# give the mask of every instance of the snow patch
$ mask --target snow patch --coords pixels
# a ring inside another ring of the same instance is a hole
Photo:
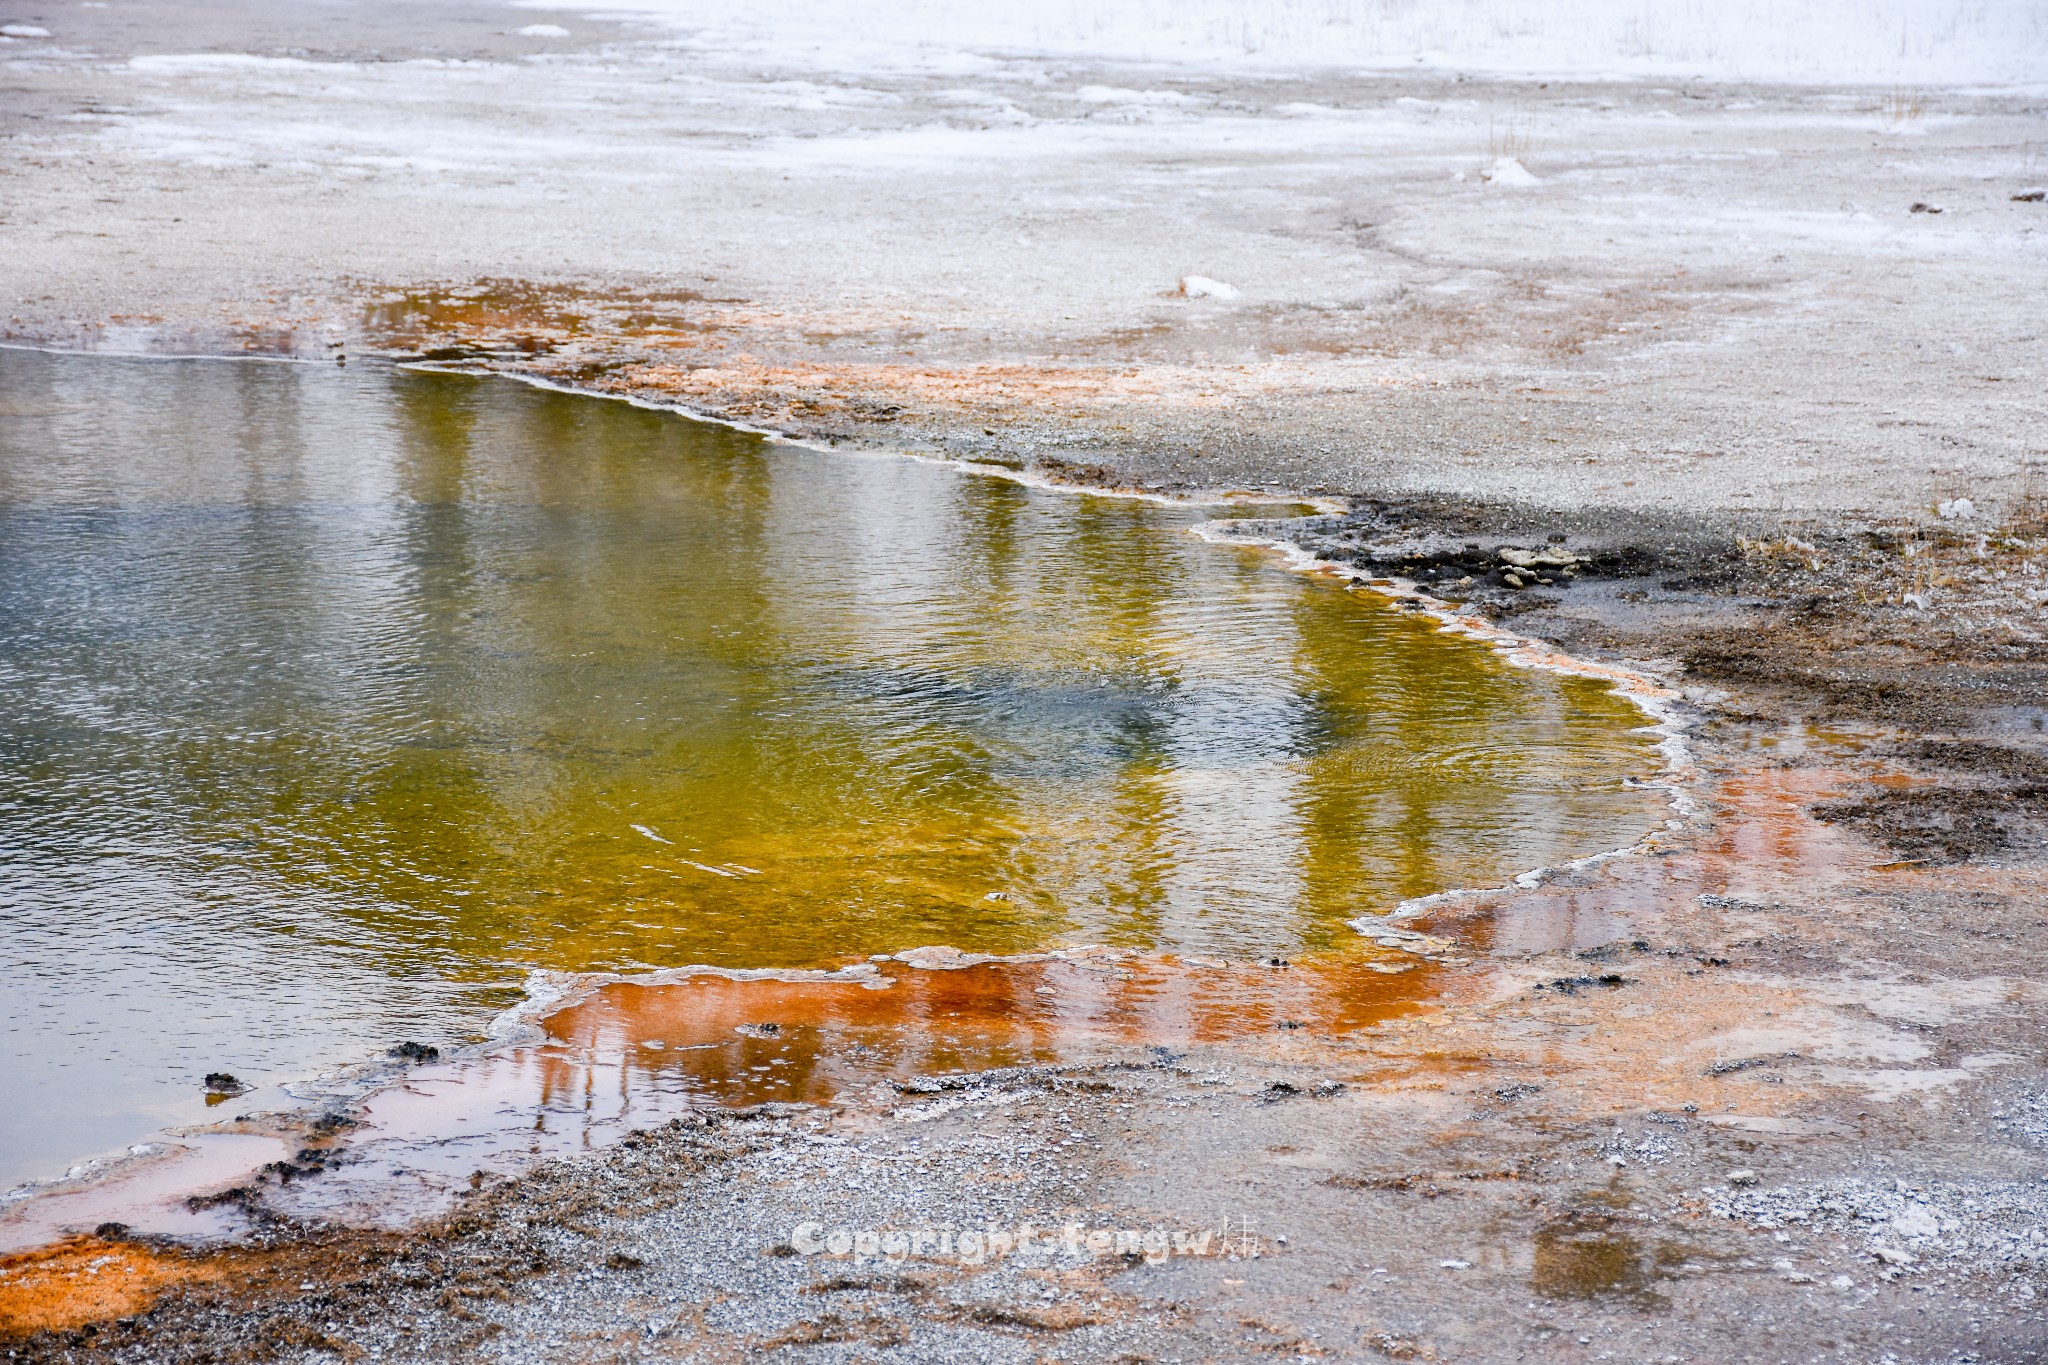
[[[1213,298],[1221,300],[1233,300],[1241,297],[1243,293],[1239,289],[1225,282],[1201,275],[1189,275],[1180,279],[1178,293],[1187,298]]]
[[[1481,178],[1491,185],[1510,188],[1523,188],[1539,186],[1544,182],[1526,169],[1518,159],[1510,157],[1502,157],[1480,172]]]
[[[518,36],[538,38],[566,38],[571,36],[570,31],[559,25],[548,23],[536,23],[519,28],[516,32]]]
[[[1083,85],[1075,91],[1076,98],[1086,103],[1101,104],[1182,105],[1194,103],[1193,97],[1179,92],[1158,90],[1144,90],[1098,85]]]
[[[1058,5],[1018,5],[999,0],[780,0],[773,4],[734,5],[721,0],[517,0],[523,8],[642,14],[688,34],[691,49],[717,60],[862,71],[997,65],[990,53],[1260,70],[1450,69],[1488,72],[1871,83],[2038,83],[2048,51],[2048,30],[2038,0],[1770,0],[1576,0],[1265,0],[1252,7],[1235,0],[1068,0]]]
[[[134,57],[127,62],[128,69],[136,72],[173,74],[186,72],[242,70],[256,72],[312,71],[322,69],[332,71],[354,69],[351,63],[318,63],[298,58],[264,56],[234,53],[147,54]]]

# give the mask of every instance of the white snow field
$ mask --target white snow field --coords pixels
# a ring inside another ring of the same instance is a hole
[[[763,0],[740,6],[725,0],[519,0],[522,6],[648,16],[678,31],[693,49],[708,55],[840,71],[948,68],[970,73],[978,55],[1040,55],[1067,59],[1255,69],[1444,70],[1564,76],[1626,75],[1747,81],[2048,84],[2048,7],[2034,0],[1492,0],[897,0]]]

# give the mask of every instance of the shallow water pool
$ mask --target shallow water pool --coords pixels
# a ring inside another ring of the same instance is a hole
[[[921,460],[810,451],[624,404],[455,375],[255,363],[121,360],[0,351],[0,1023],[0,1182],[57,1173],[69,1160],[205,1114],[200,1082],[212,1070],[273,1082],[413,1039],[469,1038],[517,994],[526,969],[824,965],[928,943],[998,953],[1085,942],[1222,957],[1341,954],[1358,941],[1342,921],[1408,897],[1630,842],[1659,819],[1658,796],[1622,785],[1659,764],[1641,713],[1598,683],[1518,669],[1375,598],[1188,533],[1213,510],[1038,489]]]

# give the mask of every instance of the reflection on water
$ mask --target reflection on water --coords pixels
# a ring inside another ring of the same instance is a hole
[[[1636,712],[1592,683],[1519,672],[1360,596],[1184,534],[1200,511],[1050,493],[922,462],[806,452],[660,413],[463,377],[241,364],[138,362],[0,352],[0,919],[9,956],[0,1079],[16,1097],[0,1135],[0,1180],[32,1174],[168,1121],[201,1118],[198,1077],[212,1070],[276,1079],[412,1036],[461,1037],[514,996],[524,968],[822,964],[928,942],[1003,953],[1074,941],[1242,956],[1343,951],[1342,919],[1412,895],[1626,842],[1652,821],[1651,798],[1620,781],[1655,764]]]
[[[572,1154],[710,1105],[829,1104],[860,1094],[908,1108],[909,1118],[991,1101],[990,1091],[949,1076],[981,1076],[1001,1068],[1094,1060],[1115,1044],[1143,1044],[1156,1065],[1176,1065],[1190,1045],[1287,1029],[1309,1039],[1374,1023],[1415,1008],[1433,969],[1386,976],[1361,963],[1327,959],[1282,971],[1251,964],[1203,966],[1098,950],[1057,959],[999,962],[945,970],[907,969],[891,962],[864,980],[736,980],[701,972],[674,981],[612,983],[547,1016],[538,1042],[419,1068],[369,1100],[339,1162],[315,1180],[265,1192],[277,1208],[359,1222],[396,1224],[442,1208],[480,1172],[511,1173],[538,1159]],[[188,1231],[191,1215],[172,1209],[164,1231]]]
[[[1545,1298],[1607,1300],[1644,1309],[1660,1309],[1670,1306],[1664,1285],[1697,1265],[1702,1250],[1669,1238],[1648,1241],[1628,1231],[1620,1219],[1596,1206],[1609,1201],[1599,1193],[1581,1197],[1594,1207],[1576,1207],[1534,1233],[1529,1288]]]
[[[545,1020],[548,1041],[578,1058],[619,1058],[621,1065],[691,1094],[750,1103],[773,1101],[828,1102],[851,1085],[937,1073],[972,1072],[1064,1058],[1079,1042],[1108,1040],[1180,1047],[1287,1027],[1326,1033],[1358,1027],[1410,1008],[1422,985],[1415,977],[1382,975],[1361,964],[1332,962],[1281,972],[1252,965],[1197,967],[1135,957],[990,964],[952,970],[890,970],[881,990],[856,984],[737,982],[701,975],[676,984],[613,983]],[[580,1071],[562,1071],[544,1089],[587,1085]]]

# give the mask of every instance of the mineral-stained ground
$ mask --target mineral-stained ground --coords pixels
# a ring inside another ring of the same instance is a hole
[[[476,1188],[451,1212],[399,1233],[264,1216],[277,1176],[247,1187],[256,1235],[200,1251],[106,1230],[0,1268],[7,1350],[17,1360],[696,1359],[2024,1361],[2048,1356],[2048,915],[2041,894],[2048,797],[2044,232],[2039,99],[1976,91],[1137,71],[998,55],[971,69],[823,73],[679,53],[629,26],[576,19],[567,42],[518,37],[500,10],[429,4],[316,28],[251,7],[69,9],[5,51],[4,333],[22,344],[431,360],[658,401],[815,440],[981,460],[1075,484],[1337,493],[1351,509],[1283,530],[1322,556],[1406,580],[1580,655],[1628,662],[1681,691],[1694,722],[1694,815],[1643,851],[1528,887],[1441,902],[1416,926],[1463,947],[1422,1008],[1355,1032],[1281,1028],[1180,1051],[1108,1046],[1060,1065],[937,1078],[820,1107],[709,1114]],[[802,1223],[884,1230],[1080,1225],[1075,1245],[966,1263],[929,1246],[845,1257],[793,1244]],[[1209,1229],[1210,1255],[1091,1252],[1087,1230]]]

